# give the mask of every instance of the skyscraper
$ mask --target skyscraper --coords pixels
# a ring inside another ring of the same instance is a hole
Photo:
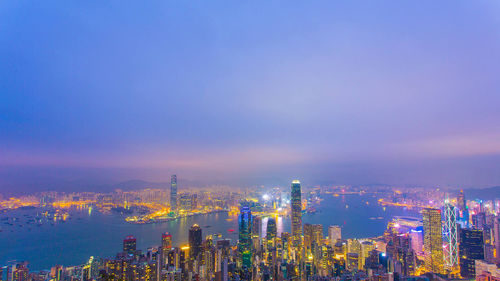
[[[171,182],[170,199],[170,203],[171,211],[176,211],[177,209],[177,179],[176,175],[172,175],[171,178]]]
[[[446,269],[451,272],[458,268],[458,243],[457,226],[456,211],[455,207],[446,198],[444,208],[445,222],[444,229],[444,233],[446,240],[446,244],[444,248],[444,252],[445,264]]]
[[[302,217],[301,194],[301,185],[299,180],[293,180],[291,187],[291,196],[292,228],[291,226],[292,234],[293,246],[296,248],[300,248],[302,231]]]
[[[484,253],[483,232],[482,230],[462,229],[460,231],[460,243],[459,247],[460,261],[460,275],[464,278],[470,279],[475,277],[475,260],[479,260],[484,259]]]
[[[334,226],[330,226],[329,225],[328,232],[329,245],[333,248],[336,243],[336,241],[341,239],[341,230],[340,226],[332,225]]]
[[[460,190],[460,192],[457,199],[457,204],[460,214],[460,220],[467,225],[468,225],[469,219],[469,213],[468,209],[467,204],[463,190]]]
[[[238,248],[241,259],[241,264],[251,269],[252,265],[252,216],[250,207],[246,203],[242,203],[240,207],[239,224],[239,235]]]
[[[313,225],[306,223],[303,227],[303,233],[304,239],[303,243],[305,248],[305,255],[308,256],[312,254],[312,250],[314,245],[318,246],[322,244],[321,242],[323,238],[323,229],[322,225],[318,224],[313,224]]]
[[[131,236],[127,236],[123,241],[123,252],[127,253],[128,254],[134,254],[136,251],[136,239],[135,237],[130,235]]]
[[[189,238],[188,236],[189,242],[189,247],[190,245],[189,252],[189,257],[191,261],[195,260],[202,251],[202,230],[199,225],[195,224],[189,229]]]
[[[494,218],[493,219],[493,227],[492,231],[493,241],[494,252],[495,252],[494,258],[494,262],[496,263],[500,263],[500,217],[498,216]]]
[[[439,209],[427,208],[422,211],[423,218],[424,238],[425,263],[425,267],[428,272],[443,273],[443,250],[441,218],[441,212]]]
[[[167,232],[166,232],[162,234],[162,249],[165,250],[170,250],[172,247],[172,235]]]
[[[192,209],[192,198],[190,194],[184,193],[185,194],[180,194],[179,203],[179,209],[182,210],[187,211],[191,211]]]
[[[266,230],[266,236],[267,244],[269,249],[275,246],[275,240],[277,236],[277,228],[276,221],[275,219],[270,217],[271,218],[268,218]]]
[[[167,261],[169,251],[172,249],[172,235],[167,232],[166,232],[162,234],[161,244],[160,253],[160,267],[164,268],[163,267]]]
[[[252,225],[252,236],[255,237],[261,238],[262,234],[262,218],[259,216],[253,216],[252,219],[253,220]]]

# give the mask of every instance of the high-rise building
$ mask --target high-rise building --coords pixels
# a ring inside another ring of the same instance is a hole
[[[195,193],[191,195],[191,209],[194,210],[198,208],[198,203],[197,194]]]
[[[500,216],[497,216],[493,218],[493,225],[492,231],[493,241],[493,253],[494,251],[493,259],[495,263],[500,263]]]
[[[361,242],[361,247],[359,264],[358,265],[360,269],[363,269],[365,266],[365,262],[367,258],[368,258],[371,251],[375,249],[375,245],[372,242],[368,241],[365,241]]]
[[[444,250],[445,266],[448,271],[452,272],[458,268],[458,240],[457,227],[456,210],[454,206],[446,198],[444,207],[445,223],[444,227],[445,245]]]
[[[172,247],[172,235],[167,232],[166,232],[162,234],[162,249],[165,250],[170,250]]]
[[[394,233],[390,238],[390,240],[387,244],[386,249],[388,260],[390,263],[391,271],[396,272],[405,276],[413,275],[415,271],[416,260],[416,256],[414,251],[412,250],[410,234],[400,234]]]
[[[57,265],[51,268],[50,276],[51,276],[53,280],[58,281],[59,281],[63,280],[64,276],[63,275],[63,266],[59,265]]]
[[[171,177],[171,181],[170,198],[170,203],[171,211],[174,211],[174,213],[177,209],[177,179],[176,175],[172,175]]]
[[[127,236],[123,241],[123,252],[129,254],[135,254],[136,250],[136,239],[135,237],[130,235],[131,236]]]
[[[441,217],[441,212],[439,209],[427,208],[422,211],[423,218],[424,238],[425,264],[425,267],[428,272],[443,273],[443,260],[444,262],[443,253],[442,228]]]
[[[332,225],[334,226],[329,226],[328,231],[328,237],[329,245],[333,248],[337,241],[342,239],[341,231],[341,227],[340,226]]]
[[[312,254],[312,250],[314,245],[318,246],[322,244],[321,241],[323,238],[323,229],[322,225],[318,224],[313,224],[313,225],[306,223],[303,227],[303,231],[304,239],[303,243],[305,248],[305,252],[306,256],[308,256]]]
[[[240,207],[239,224],[239,231],[238,248],[241,259],[241,264],[251,269],[252,265],[252,215],[250,207],[247,203],[242,203]]]
[[[253,220],[252,225],[252,236],[255,237],[261,238],[262,234],[262,218],[259,216],[253,216],[252,219]]]
[[[192,261],[198,258],[198,256],[202,251],[202,230],[199,225],[195,224],[189,229],[189,238],[188,236],[189,242],[189,257],[191,261]]]
[[[18,265],[13,271],[12,281],[28,281],[29,279],[29,272],[28,268],[24,265]]]
[[[268,218],[266,230],[266,236],[267,244],[269,249],[273,248],[275,246],[275,242],[277,235],[277,228],[276,221],[275,219],[270,217],[271,218]]]
[[[292,224],[291,228],[292,232],[293,246],[296,248],[300,248],[301,244],[302,226],[302,217],[301,194],[301,185],[299,180],[293,180],[291,187],[291,208]]]
[[[191,195],[185,193],[180,195],[179,204],[180,202],[180,209],[185,211],[189,211],[192,210],[192,199]]]
[[[416,253],[421,253],[423,250],[423,243],[424,245],[423,238],[423,228],[424,227],[420,226],[415,229],[410,230],[410,232],[409,234],[411,238],[411,247],[415,252]]]
[[[471,217],[473,226],[476,229],[484,229],[486,226],[486,215],[484,212],[480,212],[480,213],[472,215]]]
[[[467,205],[467,202],[463,190],[460,190],[460,192],[457,199],[457,204],[460,214],[460,220],[466,225],[468,225],[469,219],[469,213]]]
[[[482,230],[464,229],[460,229],[460,242],[459,246],[460,264],[460,275],[464,278],[475,278],[475,260],[479,260],[484,259],[484,253],[483,232]]]

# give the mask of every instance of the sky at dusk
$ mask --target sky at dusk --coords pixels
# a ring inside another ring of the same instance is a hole
[[[0,189],[6,190],[50,182],[57,188],[57,181],[86,180],[93,182],[111,182],[137,179],[166,183],[173,172],[180,178],[206,183],[269,184],[287,183],[296,177],[309,184],[391,184],[469,187],[500,185],[500,1],[127,1],[0,1]]]

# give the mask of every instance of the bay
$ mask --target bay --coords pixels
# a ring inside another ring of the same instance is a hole
[[[40,226],[23,224],[23,226],[1,224],[0,241],[0,266],[12,260],[23,261],[29,261],[29,268],[34,271],[48,269],[57,264],[66,266],[82,264],[87,261],[90,256],[103,257],[112,257],[122,250],[122,239],[128,235],[134,235],[137,239],[137,249],[145,250],[149,247],[158,246],[161,242],[161,233],[170,232],[173,237],[173,245],[185,244],[188,240],[188,228],[195,223],[202,227],[204,235],[220,233],[225,238],[231,239],[233,244],[237,242],[238,234],[238,226],[237,217],[231,217],[226,213],[216,213],[204,215],[199,215],[168,222],[152,224],[130,224],[124,221],[124,216],[116,213],[106,214],[100,213],[94,210],[89,214],[88,210],[73,210],[69,212],[71,218],[65,222],[45,223]],[[303,223],[322,224],[324,228],[324,235],[327,235],[329,225],[341,225],[343,238],[355,238],[372,237],[381,235],[385,229],[388,221],[395,215],[414,216],[419,216],[418,212],[398,207],[383,207],[377,204],[377,197],[373,195],[347,195],[335,197],[330,194],[323,194],[324,199],[318,207],[316,213],[308,213],[303,215]],[[23,210],[19,209],[0,214],[0,222],[3,217],[19,217],[22,223],[23,216],[36,214],[39,210]],[[290,219],[285,217],[277,220],[278,233],[285,231],[290,231],[291,224]],[[263,220],[264,228],[264,234],[266,220]]]

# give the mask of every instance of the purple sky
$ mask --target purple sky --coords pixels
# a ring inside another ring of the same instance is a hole
[[[310,183],[450,185],[464,187],[500,185],[500,2],[496,1],[261,1],[239,2],[198,1],[101,2],[97,1],[0,1],[0,188],[12,188],[19,182],[42,182],[47,179],[118,181],[139,178],[152,181],[167,181],[172,172],[182,178],[210,182],[253,184],[287,183],[294,177]]]

